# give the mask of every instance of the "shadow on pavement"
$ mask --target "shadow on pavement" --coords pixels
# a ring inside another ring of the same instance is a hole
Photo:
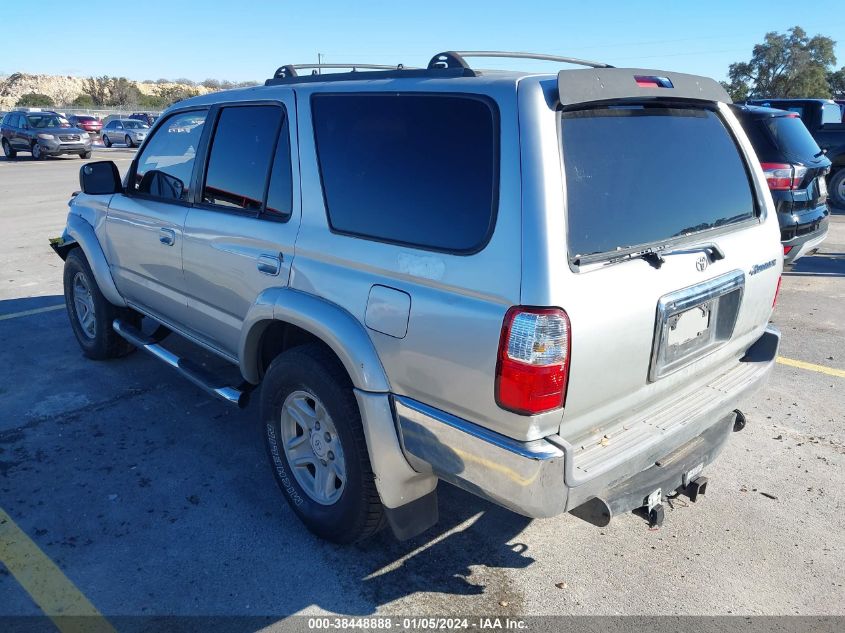
[[[454,607],[466,616],[468,603],[459,597],[485,594],[485,613],[518,610],[521,597],[507,587],[500,569],[523,569],[535,562],[517,537],[531,521],[441,482],[439,524],[414,540],[398,543],[387,530],[361,545],[342,547],[323,542],[308,533],[288,508],[276,486],[260,444],[255,403],[242,411],[209,397],[141,352],[115,361],[95,362],[82,358],[62,308],[0,320],[0,367],[17,366],[0,395],[0,505],[98,608],[124,631],[156,630],[156,621],[173,630],[254,631],[302,610],[321,610],[348,615],[372,615],[382,606],[426,591],[442,602],[444,615]],[[64,303],[61,296],[0,301],[0,315],[33,311]],[[27,615],[30,604],[11,600],[0,608],[0,616]],[[221,616],[218,623],[201,618],[170,620],[162,614]],[[0,572],[0,593],[11,592],[16,580]]]

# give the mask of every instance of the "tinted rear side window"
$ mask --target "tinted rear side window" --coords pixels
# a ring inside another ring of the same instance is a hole
[[[494,223],[498,184],[498,118],[493,105],[479,98],[460,96],[378,94],[352,95],[314,95],[312,102],[315,136],[330,224],[335,231],[442,251],[464,253],[476,251],[486,243]]]
[[[265,184],[278,137],[279,129],[283,114],[281,108],[273,106],[239,106],[224,108],[220,115],[212,142],[202,197],[203,202],[229,208],[252,211],[260,210],[264,198]]]
[[[800,162],[810,162],[818,160],[821,156],[819,147],[800,118],[793,116],[783,116],[763,119],[760,123],[765,127],[776,145],[787,157]]]
[[[583,256],[654,243],[742,221],[755,217],[755,205],[748,174],[733,138],[715,113],[704,109],[632,106],[628,107],[608,107],[563,113],[561,129],[567,188],[569,254]]]

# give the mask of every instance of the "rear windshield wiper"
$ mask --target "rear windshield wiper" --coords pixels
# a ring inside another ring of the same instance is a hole
[[[725,258],[724,252],[720,246],[714,242],[705,242],[688,246],[670,246],[666,244],[658,245],[644,249],[626,253],[615,257],[608,257],[606,261],[608,265],[628,260],[639,258],[644,260],[657,270],[665,263],[665,257],[669,255],[703,252],[707,255],[711,263]],[[578,266],[586,259],[592,259],[591,256],[576,258],[573,263]]]

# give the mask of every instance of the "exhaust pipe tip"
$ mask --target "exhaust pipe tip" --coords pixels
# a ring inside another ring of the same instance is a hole
[[[745,415],[738,409],[734,410],[735,418],[733,427],[733,431],[736,432],[742,431],[745,427],[747,422]]]

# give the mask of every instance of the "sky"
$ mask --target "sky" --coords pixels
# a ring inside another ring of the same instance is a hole
[[[792,0],[725,0],[649,2],[540,0],[435,1],[417,2],[360,0],[299,2],[259,0],[146,0],[138,3],[92,0],[74,3],[63,0],[40,0],[36,3],[0,0],[0,20],[7,25],[55,26],[37,30],[39,43],[33,45],[33,28],[4,28],[0,60],[0,75],[17,72],[78,75],[116,75],[135,80],[166,78],[260,80],[270,77],[278,66],[289,63],[315,63],[320,52],[325,63],[373,63],[424,66],[434,53],[446,50],[502,50],[539,52],[598,60],[617,66],[632,66],[693,73],[724,79],[730,62],[749,60],[752,48],[769,31],[783,32],[797,23],[811,35],[819,33],[837,40],[838,67],[845,66],[845,12],[835,10],[836,1],[805,6]],[[553,71],[554,67],[545,62],[497,62],[495,67]],[[35,17],[33,12],[48,16],[51,4],[59,18]],[[50,33],[62,34],[51,42]]]

